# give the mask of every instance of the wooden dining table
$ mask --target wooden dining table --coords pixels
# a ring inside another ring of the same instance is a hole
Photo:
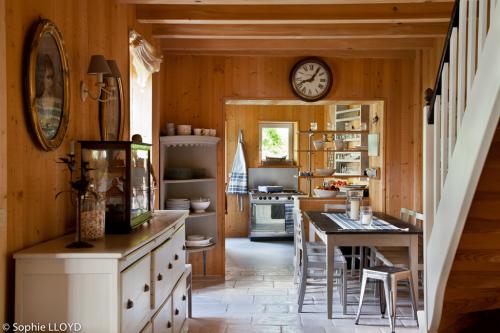
[[[383,247],[408,247],[409,267],[414,282],[413,284],[417,303],[418,301],[418,242],[419,235],[422,235],[422,229],[394,217],[381,213],[374,213],[374,216],[387,222],[399,229],[344,229],[321,211],[306,211],[304,214],[309,221],[309,237],[310,241],[314,241],[316,236],[324,242],[326,246],[327,291],[327,313],[328,319],[332,319],[333,309],[333,283],[334,261],[334,251],[335,247],[346,246],[350,247],[355,246],[359,246],[372,247],[376,246]]]

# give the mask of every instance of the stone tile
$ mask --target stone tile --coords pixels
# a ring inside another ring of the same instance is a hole
[[[226,280],[237,281],[264,281],[264,275],[234,275],[229,278],[226,278]]]
[[[217,303],[209,304],[199,304],[193,303],[193,317],[200,318],[211,318],[216,317],[225,313],[227,309],[227,304],[221,304]]]
[[[274,287],[277,288],[284,288],[297,289],[297,286],[292,282],[294,281],[274,281]]]
[[[255,296],[246,294],[242,295],[236,294],[234,295],[227,295],[223,296],[222,301],[223,302],[229,304],[252,304],[256,301],[254,301],[254,297]]]
[[[300,317],[298,314],[285,314],[263,313],[256,315],[252,316],[252,324],[259,325],[280,325],[284,326],[288,325],[293,326],[301,326]]]
[[[249,288],[248,290],[248,294],[251,295],[259,295],[268,296],[266,295],[275,296],[283,296],[288,295],[288,291],[287,289],[273,288],[269,288],[259,287],[257,288]]]
[[[290,275],[264,275],[264,280],[267,281],[282,281],[291,282],[293,281],[293,277]]]
[[[271,281],[236,281],[235,286],[235,288],[273,288],[274,286],[273,282]]]
[[[226,333],[281,333],[281,329],[280,326],[258,325],[228,325],[227,328]]]
[[[325,327],[319,326],[315,325],[317,326],[283,326],[282,329],[282,333],[326,333],[326,331]]]
[[[235,303],[233,302],[228,304],[227,312],[230,313],[256,313],[265,312],[266,310],[266,305],[262,304],[244,303]]]
[[[255,297],[255,301],[253,301],[257,304],[285,304],[283,303],[290,304],[294,304],[298,303],[296,297],[284,296],[266,296],[256,295]]]
[[[287,313],[291,312],[290,309],[292,306],[293,305],[285,304],[267,304],[265,308],[265,312],[270,313]]]

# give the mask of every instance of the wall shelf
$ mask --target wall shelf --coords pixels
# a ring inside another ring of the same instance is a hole
[[[187,218],[198,218],[210,216],[216,215],[216,212],[214,211],[207,211],[209,212],[197,213],[191,212]]]
[[[167,184],[173,184],[188,183],[207,182],[212,182],[216,181],[216,178],[197,178],[195,179],[174,180],[162,180],[162,183]]]
[[[220,138],[211,136],[187,135],[177,135],[173,136],[162,136],[160,139],[160,144],[167,146],[174,146],[181,147],[185,146],[187,147],[191,146],[195,146],[216,145],[220,140]]]

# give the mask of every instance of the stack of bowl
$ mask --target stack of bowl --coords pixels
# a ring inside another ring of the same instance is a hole
[[[189,210],[190,204],[190,200],[188,199],[178,198],[180,199],[167,199],[166,202],[166,209],[169,210]]]
[[[191,199],[190,203],[191,205],[191,207],[195,213],[204,213],[209,206],[210,204],[210,199],[206,198],[198,198],[196,199]]]
[[[177,135],[191,135],[191,125],[177,125]]]

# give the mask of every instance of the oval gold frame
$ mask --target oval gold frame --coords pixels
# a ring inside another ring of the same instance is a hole
[[[107,89],[107,80],[115,79],[118,92],[116,97],[120,100],[117,101],[119,109],[119,121],[118,138],[114,141],[120,141],[122,138],[124,128],[125,108],[124,98],[123,85],[120,77],[104,77],[104,81]],[[107,115],[107,109],[104,102],[99,101],[99,121],[101,141],[109,141],[108,136],[106,125]],[[108,94],[103,91],[101,97],[102,98],[107,98]]]
[[[69,80],[69,69],[67,57],[61,32],[59,30],[51,20],[43,19],[38,22],[34,31],[30,47],[29,55],[27,89],[27,101],[31,123],[34,134],[42,148],[47,151],[53,150],[60,146],[65,136],[69,120],[69,103],[70,99]],[[56,43],[61,61],[61,66],[63,82],[63,101],[62,112],[59,126],[56,135],[51,139],[46,137],[40,125],[38,114],[38,109],[36,105],[36,75],[37,57],[40,39],[46,32],[52,36]]]

